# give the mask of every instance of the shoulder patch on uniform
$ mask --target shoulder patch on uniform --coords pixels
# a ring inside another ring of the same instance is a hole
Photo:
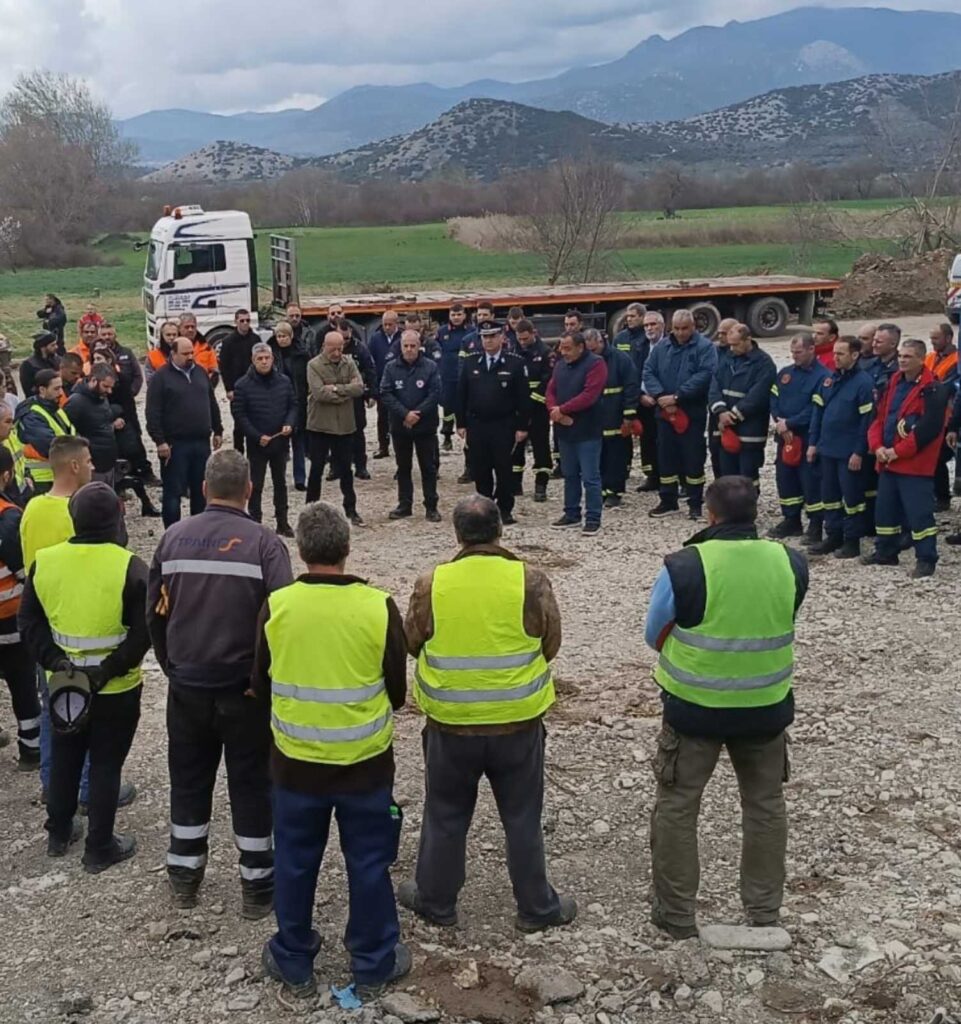
[[[832,377],[828,376],[823,380],[823,386],[826,388],[833,386],[834,380]]]
[[[783,373],[781,377],[781,382],[785,384],[790,383],[791,379],[791,375],[788,373]]]

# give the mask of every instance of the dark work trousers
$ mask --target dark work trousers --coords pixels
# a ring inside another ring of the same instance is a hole
[[[241,428],[235,425],[232,432],[232,441],[234,449],[244,454],[246,438]]]
[[[730,453],[721,448],[719,455],[719,465],[721,476],[739,475],[747,477],[753,481],[756,488],[760,491],[760,470],[764,463],[765,452],[763,447],[752,447],[742,446],[741,451],[737,453]]]
[[[656,409],[642,405],[639,408],[639,418],[643,427],[643,432],[640,442],[641,469],[644,474],[655,481],[658,479],[657,440],[658,425]]]
[[[722,747],[726,747],[737,779],[742,813],[742,841],[740,867],[740,895],[751,924],[775,925],[783,898],[787,833],[787,817],[783,786],[789,775],[786,733],[773,736],[725,739],[684,735],[665,724],[661,730],[653,766],[657,788],[650,829],[654,915],[669,925],[693,926],[699,881],[697,826],[702,794],[715,769]]]
[[[866,454],[862,459],[862,468],[861,473],[863,480],[865,510],[864,515],[864,535],[875,536],[875,508],[878,491],[878,474],[875,456]]]
[[[257,522],[262,522],[262,496],[266,473],[269,466],[272,481],[275,516],[278,524],[286,522],[288,514],[288,496],[286,478],[286,468],[288,455],[289,439],[285,437],[272,438],[266,448],[252,442],[249,445],[249,458],[252,491],[248,504],[248,513]]]
[[[387,979],[394,967],[399,928],[395,899],[389,868],[396,860],[403,818],[388,789],[338,795],[310,795],[275,786],[273,792],[276,882],[274,900],[278,931],[270,940],[270,948],[285,980],[296,985],[312,978],[314,960],[320,948],[320,936],[312,925],[317,879],[328,841],[332,814],[336,815],[340,844],[346,866],[348,890],[348,919],[344,941],[350,954],[353,977],[357,984],[379,984]]]
[[[882,557],[898,557],[903,524],[907,524],[914,545],[917,562],[936,563],[938,559],[934,510],[935,492],[932,478],[892,472],[886,469],[880,473],[876,509],[876,553]]]
[[[19,756],[25,761],[38,762],[40,755],[41,708],[37,685],[36,667],[25,645],[19,642],[3,642],[18,634],[0,634],[0,671],[9,689],[13,711],[17,721],[17,733]]]
[[[52,771],[52,739],[53,729],[49,714],[47,681],[46,672],[37,665],[37,685],[41,702],[40,749],[40,774],[42,793],[49,793],[50,782]],[[79,803],[86,805],[89,801],[89,753],[84,759],[79,788]]]
[[[631,437],[624,437],[617,431],[612,435],[603,437],[600,468],[602,481],[602,495],[606,497],[621,496],[625,493],[632,452],[633,442]]]
[[[422,732],[425,766],[426,795],[416,873],[417,890],[426,910],[437,916],[452,915],[465,880],[466,839],[474,811],[480,778],[487,776],[505,832],[508,870],[520,917],[532,922],[547,920],[558,910],[559,900],[547,877],[542,826],[544,779],[545,729],[539,722],[514,733],[460,735],[429,724]]]
[[[799,436],[803,458],[798,466],[787,466],[782,459],[783,442],[779,436],[777,440],[777,451],[775,463],[775,472],[776,484],[782,516],[786,519],[801,520],[802,511],[807,515],[809,522],[815,523],[823,521],[823,504],[821,496],[820,459],[816,458],[812,464],[806,459],[807,439]]]
[[[940,453],[933,481],[934,485],[934,494],[936,499],[950,501],[951,491],[948,466],[955,458],[955,453],[944,442]]]
[[[834,458],[821,455],[822,493],[825,532],[829,537],[847,540],[858,540],[865,535],[865,514],[864,471],[852,472],[848,467],[848,458]]]
[[[189,494],[190,514],[195,515],[204,511],[206,503],[203,493],[203,484],[207,459],[210,454],[209,438],[176,440],[171,443],[171,456],[161,463],[162,499],[162,514],[164,526],[168,527],[181,519],[181,498]]]
[[[345,513],[350,516],[356,513],[356,496],[353,484],[353,473],[351,465],[353,434],[338,435],[308,430],[308,453],[310,460],[310,469],[307,483],[306,502],[311,503],[320,499],[324,470],[329,459],[333,468],[338,472],[338,477],[343,499]]]
[[[367,413],[365,400],[361,398],[354,400],[354,406],[356,429],[352,437],[351,459],[356,473],[367,469],[367,459],[365,431],[367,423]]]
[[[705,449],[704,422],[692,416],[687,429],[684,433],[678,434],[667,421],[658,422],[657,443],[659,474],[659,489],[661,501],[670,506],[677,507],[679,486],[682,480],[686,488],[688,505],[691,509],[700,510],[702,506],[705,477]]]
[[[404,428],[392,432],[397,470],[398,496],[398,506],[412,509],[414,493],[412,475],[412,465],[415,452],[421,477],[424,499],[424,505],[427,510],[436,509],[438,504],[437,483],[437,459],[436,452],[437,438],[434,432],[415,434]]]
[[[69,839],[78,803],[78,792],[85,758],[89,752],[90,763],[86,857],[93,862],[107,860],[112,844],[122,768],[131,746],[139,721],[142,686],[120,693],[94,694],[86,726],[76,733],[66,734],[54,731],[52,738],[52,773],[47,807],[48,817],[46,826],[52,835],[63,840]]]
[[[131,472],[138,477],[150,477],[152,470],[142,439],[142,429],[135,404],[123,408],[122,414],[126,424],[125,428],[117,434],[120,457],[128,462]]]
[[[292,471],[295,485],[306,485],[307,474],[306,469],[306,431],[297,427],[291,437]]]
[[[389,449],[390,428],[389,423],[389,413],[381,398],[376,398],[378,450],[383,453],[387,453]]]
[[[709,418],[707,434],[708,442],[708,447],[713,479],[717,479],[722,475],[721,468],[721,451],[720,434],[716,418],[712,414]],[[663,429],[669,429],[668,425],[664,425]]]
[[[445,438],[451,438],[454,432],[456,419],[457,389],[458,382],[455,378],[452,382],[442,380],[441,404],[442,408],[442,433]]]
[[[501,420],[485,421],[475,420],[468,425],[467,436],[471,472],[477,493],[494,499],[503,515],[511,514],[514,504],[512,455],[515,443],[515,422],[512,418]]]
[[[205,873],[213,794],[222,755],[225,762],[235,847],[239,850],[239,869],[242,888],[260,892],[273,888],[273,854],[269,770],[270,733],[268,709],[263,702],[244,695],[241,689],[192,687],[170,684],[167,702],[168,762],[170,778],[170,843],[167,855],[167,868],[169,876],[199,883]]]
[[[512,457],[513,468],[517,484],[521,483],[526,463],[526,453],[528,445],[532,449],[534,482],[545,486],[553,470],[550,436],[550,422],[546,404],[531,400],[531,418],[527,439],[514,445]]]

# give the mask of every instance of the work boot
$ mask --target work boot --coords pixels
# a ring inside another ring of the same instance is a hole
[[[823,520],[809,521],[805,535],[802,543],[806,546],[810,547],[821,543],[823,538]]]
[[[860,555],[860,541],[853,539],[846,539],[834,552],[835,559],[847,559],[858,558]]]
[[[409,506],[403,505],[399,505],[389,512],[388,517],[391,520],[398,520],[412,516],[412,508]]]
[[[397,901],[404,907],[431,924],[441,927],[454,927],[458,921],[456,909],[448,914],[437,915],[425,909],[415,881],[409,880],[400,883],[396,890]]]
[[[688,515],[689,520],[696,521],[700,520],[702,516],[702,506],[689,506]]]
[[[899,564],[899,560],[898,556],[880,556],[876,550],[860,558],[861,564],[868,566],[895,566]]]
[[[278,519],[276,530],[276,532],[279,536],[287,538],[294,538],[294,532],[286,518],[284,517]]]
[[[365,1002],[379,998],[383,993],[387,985],[409,974],[412,966],[412,957],[409,949],[404,943],[398,942],[395,948],[395,963],[391,972],[382,982],[373,984],[369,983],[355,983],[355,992],[358,998]]]
[[[82,863],[86,872],[92,874],[98,874],[121,862],[133,857],[137,849],[137,840],[132,834],[119,834],[114,836],[107,854],[93,857],[85,851],[82,859]]]
[[[24,773],[30,773],[39,771],[41,759],[39,750],[22,747],[19,752],[17,771]]]
[[[842,535],[834,535],[828,534],[819,544],[811,544],[809,547],[810,554],[817,556],[830,554],[842,547],[844,543]]]
[[[924,561],[919,560],[911,575],[912,579],[919,579],[933,576],[936,568],[936,564],[932,562]]]
[[[543,919],[531,919],[523,917],[519,912],[515,919],[515,927],[518,931],[529,934],[572,923],[577,915],[577,905],[574,898],[567,896],[559,896],[559,905],[556,911],[548,917]]]
[[[651,923],[661,930],[665,932],[672,938],[676,940],[685,940],[694,937],[698,935],[698,929],[696,924],[684,925],[679,925],[670,923],[665,920],[656,912],[652,910],[651,919]]]
[[[203,877],[203,870],[197,871],[191,871],[188,876],[182,869],[173,869],[179,872],[175,874],[168,872],[168,881],[170,888],[172,905],[177,909],[192,909],[198,905],[199,891]]]
[[[269,915],[273,909],[274,884],[272,878],[267,882],[259,882],[249,883],[242,880],[241,887],[242,902],[241,915],[245,920],[259,920]]]
[[[442,521],[442,517],[438,509],[436,508],[430,508],[426,510],[426,518],[428,522],[437,523]]]
[[[162,516],[161,511],[154,506],[150,501],[142,503],[141,513],[141,517],[146,518],[158,518]]]
[[[791,518],[783,519],[772,527],[767,532],[767,537],[775,539],[782,539],[795,536],[802,536],[804,533],[800,518]]]
[[[122,781],[119,791],[117,805],[118,809],[126,807],[133,803],[137,795],[137,790],[134,784],[126,781]],[[85,802],[78,803],[78,813],[82,816],[86,816],[88,812],[88,808]]]
[[[82,838],[84,831],[82,822],[75,817],[71,824],[71,831],[69,837],[65,839],[54,836],[51,832],[48,836],[47,849],[47,856],[53,858],[57,858],[65,856],[70,846],[74,844]]]
[[[649,510],[648,515],[651,518],[662,518],[674,515],[679,514],[680,510],[676,501],[673,502],[662,499],[653,509]]]
[[[294,998],[303,999],[309,998],[316,994],[317,986],[313,972],[307,981],[296,983],[290,981],[283,976],[269,945],[269,941],[264,943],[262,950],[261,963],[264,973],[268,977],[281,983],[284,987],[285,992]],[[322,939],[315,929],[312,933],[319,950]]]
[[[366,467],[358,468],[355,473],[355,478],[358,480],[362,480],[367,481],[371,479],[371,475],[369,471]]]
[[[643,482],[636,489],[636,493],[649,493],[659,491],[659,480],[655,477],[651,476],[647,476]]]
[[[547,501],[547,477],[543,474],[538,474],[535,479],[535,490],[533,500],[538,503],[542,503]]]

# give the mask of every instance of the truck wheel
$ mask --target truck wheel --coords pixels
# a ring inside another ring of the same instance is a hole
[[[622,330],[626,327],[626,323],[627,307],[622,307],[609,316],[608,321],[608,336],[611,340]]]
[[[765,338],[775,337],[784,334],[789,318],[789,309],[785,301],[777,297],[769,296],[754,300],[748,307],[746,315],[746,323],[754,337]]]
[[[232,328],[224,326],[213,329],[205,335],[207,342],[219,356],[222,343],[232,332]]]
[[[709,302],[694,302],[687,308],[694,318],[696,330],[707,338],[713,338],[716,333],[721,320],[721,313],[714,304]]]

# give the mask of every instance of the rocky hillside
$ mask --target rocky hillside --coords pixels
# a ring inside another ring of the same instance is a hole
[[[221,140],[213,142],[144,176],[143,180],[156,183],[173,181],[218,183],[264,179],[274,177],[293,169],[303,163],[301,159],[260,147],[242,143]]]

